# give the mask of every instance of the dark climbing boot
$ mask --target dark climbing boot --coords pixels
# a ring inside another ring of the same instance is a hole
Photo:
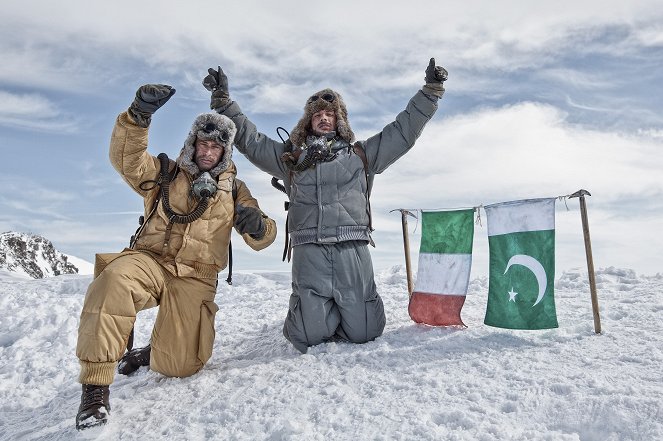
[[[81,403],[76,418],[76,428],[78,431],[101,425],[106,424],[110,413],[109,394],[109,386],[102,386],[83,384],[82,388]]]
[[[146,347],[133,349],[125,354],[120,360],[117,368],[119,374],[128,375],[138,370],[142,366],[150,366],[150,360],[151,346],[147,345]]]

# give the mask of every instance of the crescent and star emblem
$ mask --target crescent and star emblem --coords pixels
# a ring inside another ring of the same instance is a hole
[[[513,255],[508,262],[504,274],[507,272],[512,265],[520,265],[529,269],[535,275],[538,285],[538,297],[532,307],[536,306],[544,297],[547,287],[547,279],[545,270],[539,261],[532,257],[527,255]],[[515,297],[518,293],[513,291],[513,287],[509,293],[509,301],[515,301]]]

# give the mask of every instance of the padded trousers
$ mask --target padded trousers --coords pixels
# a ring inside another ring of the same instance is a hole
[[[360,241],[347,241],[342,243],[320,245],[316,244],[304,244],[293,247],[292,266],[292,292],[289,303],[289,307],[283,330],[284,336],[301,352],[306,354],[308,347],[339,337],[352,343],[364,343],[374,339],[382,334],[386,321],[383,303],[377,292],[371,258],[367,243]]]
[[[168,376],[181,377],[189,376],[199,371],[211,356],[215,335],[214,320],[218,307],[214,302],[216,291],[216,279],[188,278],[175,277],[148,254],[134,251],[124,251],[111,261],[89,285],[80,319],[76,352],[84,372],[86,364],[117,362],[125,352],[129,336],[139,311],[158,306],[159,308],[151,336],[151,350],[150,369]],[[85,381],[81,372],[81,381]]]

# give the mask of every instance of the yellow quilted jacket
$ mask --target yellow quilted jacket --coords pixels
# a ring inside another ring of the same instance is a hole
[[[144,198],[146,224],[133,249],[149,252],[173,275],[181,277],[216,278],[218,273],[226,267],[228,259],[228,249],[236,204],[259,208],[246,185],[236,177],[236,167],[232,162],[218,177],[219,190],[209,201],[209,205],[201,217],[188,224],[173,224],[168,242],[165,243],[168,218],[160,201],[155,213],[147,220],[159,192],[159,186],[144,191],[140,186],[142,182],[159,179],[160,161],[147,152],[148,130],[135,124],[126,111],[118,116],[112,135],[110,147],[110,159],[113,166],[134,191]],[[198,203],[190,194],[192,176],[181,168],[169,188],[169,203],[172,210],[181,214],[191,213]],[[276,223],[263,214],[266,227],[265,235],[258,241],[245,234],[241,236],[253,250],[261,250],[274,242],[276,235]],[[236,186],[236,201],[232,196],[233,180]],[[170,160],[170,166],[174,168],[174,162]]]

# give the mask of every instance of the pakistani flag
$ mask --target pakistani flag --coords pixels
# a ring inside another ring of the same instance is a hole
[[[410,317],[416,322],[436,326],[465,326],[460,317],[460,311],[465,301],[470,274],[474,226],[474,209],[452,211],[422,212],[422,236],[419,257],[417,281],[408,308]]]
[[[487,307],[484,324],[492,326],[513,329],[526,329],[533,330],[554,328],[558,327],[553,292],[554,279],[555,209],[555,198],[545,198],[507,202],[485,206],[487,217],[490,261],[489,262],[489,289]]]

